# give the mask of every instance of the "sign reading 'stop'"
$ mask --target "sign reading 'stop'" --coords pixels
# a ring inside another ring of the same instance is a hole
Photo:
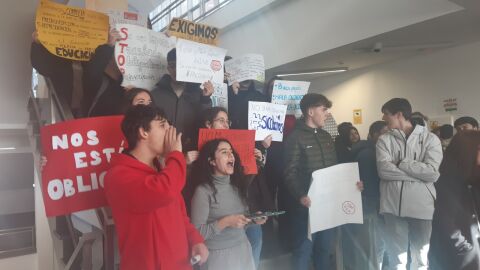
[[[202,24],[195,23],[187,20],[177,18],[173,18],[170,23],[168,30],[168,34],[171,36],[177,36],[175,37],[211,45],[217,45],[218,43],[219,29],[215,27]]]

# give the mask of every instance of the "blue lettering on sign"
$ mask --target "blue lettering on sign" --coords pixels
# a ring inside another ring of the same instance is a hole
[[[283,126],[284,124],[280,122],[275,121],[275,120],[273,117],[269,116],[263,116],[262,119],[262,123],[260,123],[260,127],[263,129],[271,130],[274,131],[278,131],[281,133],[283,133]],[[279,121],[280,121],[280,116],[277,116],[278,120]]]
[[[293,86],[283,85],[279,82],[274,85],[274,87],[275,89],[289,91],[298,91],[302,90],[302,87],[298,86]]]

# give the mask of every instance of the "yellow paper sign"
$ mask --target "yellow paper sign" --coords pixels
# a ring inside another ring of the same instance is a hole
[[[187,20],[177,18],[173,18],[170,23],[168,29],[168,35],[192,41],[216,46],[218,43],[219,30],[218,28],[202,24],[195,23]]]
[[[99,45],[106,43],[108,39],[109,23],[109,19],[107,15],[89,10],[58,4],[47,0],[42,0],[36,14],[36,29],[38,34],[38,38],[42,45],[51,53],[57,56],[73,60],[86,61],[90,59],[92,54]]]
[[[363,123],[362,110],[360,109],[356,109],[354,110],[353,111],[353,123],[357,125]]]

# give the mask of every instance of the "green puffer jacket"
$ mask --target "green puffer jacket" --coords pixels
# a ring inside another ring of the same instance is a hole
[[[324,130],[312,128],[307,126],[303,119],[298,119],[295,128],[286,141],[284,154],[285,166],[284,174],[285,176],[285,185],[291,196],[298,202],[300,198],[307,195],[311,182],[312,172],[324,168],[337,164],[337,159],[333,140],[330,134]]]

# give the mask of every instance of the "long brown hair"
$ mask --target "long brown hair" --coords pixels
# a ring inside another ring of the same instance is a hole
[[[210,161],[211,159],[215,159],[215,153],[220,143],[223,142],[228,143],[232,148],[235,159],[234,167],[234,171],[230,178],[231,185],[235,187],[239,193],[242,199],[246,200],[247,196],[248,183],[239,156],[229,141],[225,139],[214,139],[204,144],[200,150],[198,159],[193,164],[192,172],[191,172],[193,183],[192,191],[194,192],[197,187],[203,184],[207,185],[212,189],[215,202],[216,199],[217,190],[214,185],[212,176],[214,171]]]
[[[477,163],[477,158],[480,147],[480,131],[475,131],[463,131],[456,134],[449,145],[445,152],[444,159],[440,168],[440,173],[447,173],[451,165],[455,165],[466,181],[473,184],[480,184],[480,167]]]

